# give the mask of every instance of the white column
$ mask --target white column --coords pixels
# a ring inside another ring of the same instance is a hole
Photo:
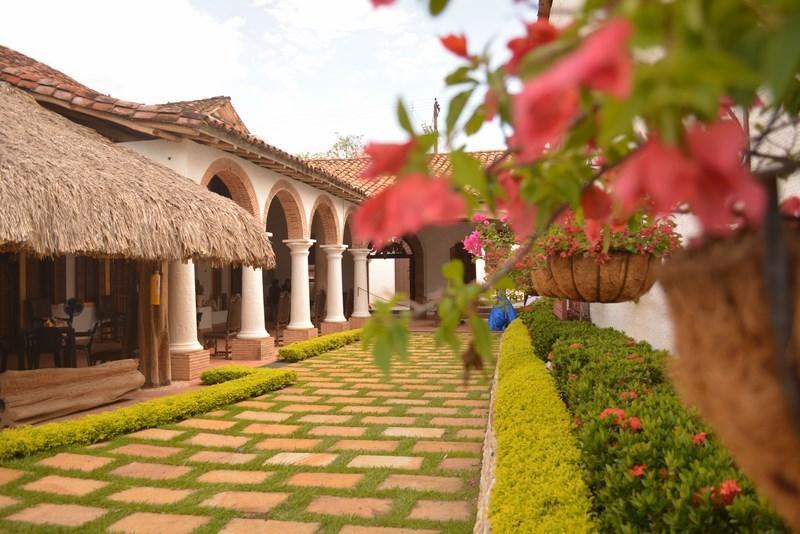
[[[347,245],[333,244],[335,245],[322,245],[320,248],[326,253],[327,273],[326,296],[326,313],[325,322],[340,323],[346,322],[343,309],[342,280],[342,260],[343,252],[347,249]]]
[[[308,259],[309,249],[316,240],[309,239],[287,240],[282,241],[290,248],[291,260],[291,301],[290,322],[286,329],[305,329],[314,328],[311,318],[309,291],[309,278]]]
[[[170,352],[175,353],[185,353],[203,350],[203,348],[198,341],[197,330],[197,316],[195,288],[195,266],[191,260],[186,263],[178,262],[172,262],[169,266],[168,274],[169,278],[168,291],[168,322],[170,341]]]
[[[243,266],[242,271],[241,329],[237,337],[240,339],[260,339],[270,337],[265,327],[263,292],[263,280],[262,269]]]
[[[352,317],[359,318],[370,317],[369,308],[369,297],[367,292],[368,286],[367,261],[367,257],[371,250],[366,249],[350,249],[349,251],[353,257],[354,267],[354,303]]]

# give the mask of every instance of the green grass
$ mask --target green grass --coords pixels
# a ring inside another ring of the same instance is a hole
[[[379,439],[400,440],[399,448],[392,452],[329,451],[338,454],[336,461],[323,468],[300,466],[263,466],[264,461],[279,451],[257,450],[254,444],[271,437],[306,437],[307,431],[318,425],[297,423],[306,413],[296,413],[279,424],[298,424],[302,427],[291,436],[252,435],[237,452],[255,453],[255,459],[247,464],[239,465],[189,463],[187,458],[198,451],[214,449],[186,444],[187,439],[201,432],[240,436],[242,428],[260,421],[240,420],[235,415],[254,408],[230,405],[223,408],[227,413],[215,418],[237,422],[230,429],[219,431],[192,429],[170,424],[160,427],[184,431],[181,435],[168,441],[134,439],[126,435],[116,437],[96,448],[70,447],[4,462],[2,466],[29,471],[26,476],[0,488],[0,494],[21,499],[21,504],[0,511],[0,532],[73,532],[77,529],[31,526],[2,519],[18,510],[39,502],[70,503],[104,507],[112,510],[104,516],[80,528],[79,532],[104,532],[109,525],[136,511],[194,514],[211,517],[211,521],[196,533],[217,532],[232,518],[247,516],[241,512],[199,507],[202,501],[224,490],[290,492],[290,498],[267,514],[272,519],[321,523],[319,532],[333,534],[346,524],[439,530],[444,533],[471,533],[474,520],[444,522],[408,519],[408,515],[418,499],[475,501],[479,484],[479,468],[463,471],[445,471],[438,469],[439,462],[446,457],[479,457],[479,453],[413,453],[412,448],[418,439],[384,437],[381,433],[386,425],[362,425],[360,421],[369,415],[404,416],[410,406],[385,404],[386,398],[379,397],[369,406],[392,406],[386,414],[350,414],[350,421],[330,426],[367,426],[366,434],[357,438],[321,437],[321,443],[310,452],[323,452],[340,439]],[[391,375],[383,375],[373,366],[370,357],[354,344],[289,367],[298,371],[299,381],[291,390],[304,389],[311,395],[316,388],[304,388],[313,372],[313,382],[338,382],[338,388],[351,389],[356,382],[345,382],[342,378],[378,379],[380,383],[394,384],[405,376],[423,381],[421,385],[438,386],[440,391],[458,391],[462,374],[458,357],[435,348],[431,335],[413,335],[410,344],[410,360],[393,362]],[[377,518],[339,517],[308,513],[304,510],[314,498],[321,495],[390,498],[394,502],[390,512]],[[84,497],[62,497],[23,490],[22,486],[47,474],[109,481],[109,485]],[[456,493],[422,492],[402,489],[378,490],[377,486],[391,473],[460,477],[463,481],[463,489]],[[132,486],[146,486],[194,490],[191,496],[173,505],[128,504],[107,500],[107,496]],[[110,474],[114,469],[132,461],[191,466],[193,471],[182,477],[169,481],[123,479]],[[285,485],[289,477],[298,472],[363,473],[364,477],[354,489],[302,488]],[[38,465],[37,461],[61,451],[67,451],[115,458],[113,462],[91,473],[63,471]],[[420,470],[349,469],[345,466],[358,454],[381,454],[421,456],[425,459]],[[207,484],[195,481],[199,475],[212,469],[272,471],[276,473],[259,485]],[[179,446],[185,450],[170,458],[152,459],[115,454],[108,451],[129,443],[149,443],[154,445]],[[473,377],[467,399],[477,400],[488,394],[488,382],[485,377]],[[462,427],[443,427],[447,430],[440,440],[480,443],[481,439],[463,439],[455,436]],[[431,426],[432,415],[418,415],[413,427]],[[325,414],[340,414],[345,403],[328,403],[326,394],[320,403],[332,404],[336,407]],[[473,417],[470,407],[458,407],[457,417]],[[258,399],[270,402],[285,390],[265,394]],[[425,391],[410,390],[409,400],[424,398]],[[430,399],[429,407],[443,406],[447,398]],[[291,402],[277,402],[266,411],[276,412]],[[354,398],[367,398],[368,389],[360,389]],[[427,372],[434,376],[418,378]],[[346,376],[336,376],[337,371],[344,372]],[[396,390],[404,390],[399,383]]]

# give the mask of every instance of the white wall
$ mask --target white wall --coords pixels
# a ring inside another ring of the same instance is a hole
[[[369,300],[371,305],[375,300],[388,299],[393,297],[395,293],[395,263],[393,259],[370,259],[368,264]]]
[[[467,222],[463,222],[454,225],[439,227],[427,227],[416,234],[423,248],[425,289],[425,295],[427,299],[439,298],[447,283],[442,274],[442,266],[450,260],[450,248],[462,240],[474,229],[474,224]]]

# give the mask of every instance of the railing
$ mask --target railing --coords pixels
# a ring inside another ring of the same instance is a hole
[[[373,293],[361,287],[356,287],[356,295],[358,296],[362,292],[366,293],[367,295],[384,302],[391,300],[381,296]],[[405,300],[401,301],[398,301],[395,306],[395,309],[411,309],[411,300]]]

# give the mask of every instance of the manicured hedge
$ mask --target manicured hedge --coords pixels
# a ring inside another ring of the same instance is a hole
[[[491,494],[489,515],[492,531],[498,533],[549,533],[558,532],[583,533],[595,530],[591,517],[591,504],[587,488],[582,478],[579,449],[571,432],[571,418],[557,392],[555,382],[543,363],[534,357],[530,337],[524,324],[516,319],[506,330],[501,342],[493,420],[497,441],[495,476],[496,481]]]
[[[214,368],[207,369],[202,373],[201,378],[202,383],[206,385],[212,385],[238,379],[260,371],[263,369],[231,364],[233,365],[226,365]]]
[[[522,316],[534,339],[538,357],[552,362],[553,373],[563,398],[574,417],[573,428],[579,442],[586,481],[592,494],[599,530],[610,532],[671,531],[676,532],[784,532],[786,528],[741,472],[736,468],[727,452],[700,420],[696,412],[681,403],[668,380],[665,370],[669,354],[642,342],[637,343],[615,330],[598,328],[586,322],[560,321],[552,314],[552,303],[546,299]]]
[[[280,348],[278,352],[278,358],[282,360],[293,362],[301,361],[347,345],[360,340],[361,334],[361,329],[353,329],[325,335],[305,341],[296,342]]]
[[[7,429],[0,432],[0,460],[29,455],[57,447],[88,444],[109,439],[122,434],[166,424],[204,413],[230,404],[285,387],[295,382],[297,378],[293,371],[285,370],[252,369],[247,376],[198,390],[151,400],[115,410],[86,416],[73,420]]]

